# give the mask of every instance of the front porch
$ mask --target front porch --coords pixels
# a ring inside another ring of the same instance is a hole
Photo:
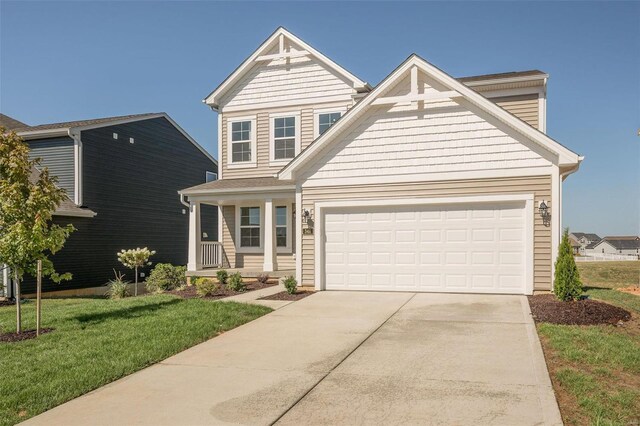
[[[181,192],[181,196],[188,196],[188,203],[183,200],[183,204],[189,207],[189,243],[187,272],[188,276],[214,276],[219,269],[226,269],[229,273],[240,272],[243,276],[252,277],[264,272],[278,278],[296,274],[296,256],[297,248],[295,232],[300,228],[296,223],[295,187],[289,182],[280,181],[274,178],[254,178],[213,181]],[[201,218],[201,209],[207,205],[216,206],[218,213],[218,231],[217,241],[205,241],[206,233],[202,233]]]

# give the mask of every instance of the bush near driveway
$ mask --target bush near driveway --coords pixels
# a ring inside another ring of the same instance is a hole
[[[0,426],[12,425],[131,373],[162,360],[174,354],[268,313],[271,309],[261,306],[228,302],[214,302],[198,299],[183,299],[168,295],[150,295],[150,296],[117,300],[72,298],[43,300],[43,327],[51,327],[55,330],[36,339],[13,343],[0,343],[0,365],[3,369],[0,384]],[[12,331],[15,326],[15,306],[0,308],[0,333]],[[35,303],[28,301],[23,304],[25,328],[34,328]]]

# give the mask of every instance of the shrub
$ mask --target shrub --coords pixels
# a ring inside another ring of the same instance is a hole
[[[233,291],[241,292],[246,290],[246,286],[240,273],[240,271],[230,275],[227,285],[227,288]]]
[[[269,276],[267,273],[262,273],[257,276],[257,281],[262,284],[266,284],[268,281],[270,277]]]
[[[283,279],[283,283],[285,287],[288,294],[295,294],[297,290],[297,280],[292,276],[288,276]]]
[[[227,271],[223,269],[216,271],[216,276],[218,280],[219,283],[223,285],[227,284],[227,282],[229,275]]]
[[[168,263],[159,263],[154,267],[146,281],[145,285],[148,292],[157,292],[168,291],[176,289],[186,285],[186,267],[182,266],[174,266]]]
[[[578,299],[582,293],[582,284],[572,251],[568,235],[568,230],[565,230],[559,247],[558,256],[555,265],[554,292],[557,298],[562,301],[570,301]]]
[[[114,270],[115,278],[107,282],[108,288],[106,294],[111,299],[121,299],[130,296],[129,290],[128,289],[129,281],[124,280],[124,275]]]
[[[196,288],[196,294],[201,297],[213,296],[218,290],[220,286],[212,278],[199,277],[194,280],[194,284]]]

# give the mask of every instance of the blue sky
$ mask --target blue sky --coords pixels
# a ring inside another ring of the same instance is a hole
[[[135,2],[21,2],[0,0],[0,111],[28,124],[34,124],[165,110],[210,152],[216,153],[216,115],[200,102],[276,28],[281,24],[366,81],[376,84],[414,51],[454,77],[515,70],[540,69],[549,73],[547,133],[586,158],[579,172],[567,178],[564,188],[564,225],[576,231],[587,231],[607,235],[640,233],[640,69],[640,3],[518,2],[305,3]]]

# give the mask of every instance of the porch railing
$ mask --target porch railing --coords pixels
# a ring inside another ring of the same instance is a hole
[[[222,267],[223,252],[223,248],[221,242],[201,242],[201,263],[202,267]]]

